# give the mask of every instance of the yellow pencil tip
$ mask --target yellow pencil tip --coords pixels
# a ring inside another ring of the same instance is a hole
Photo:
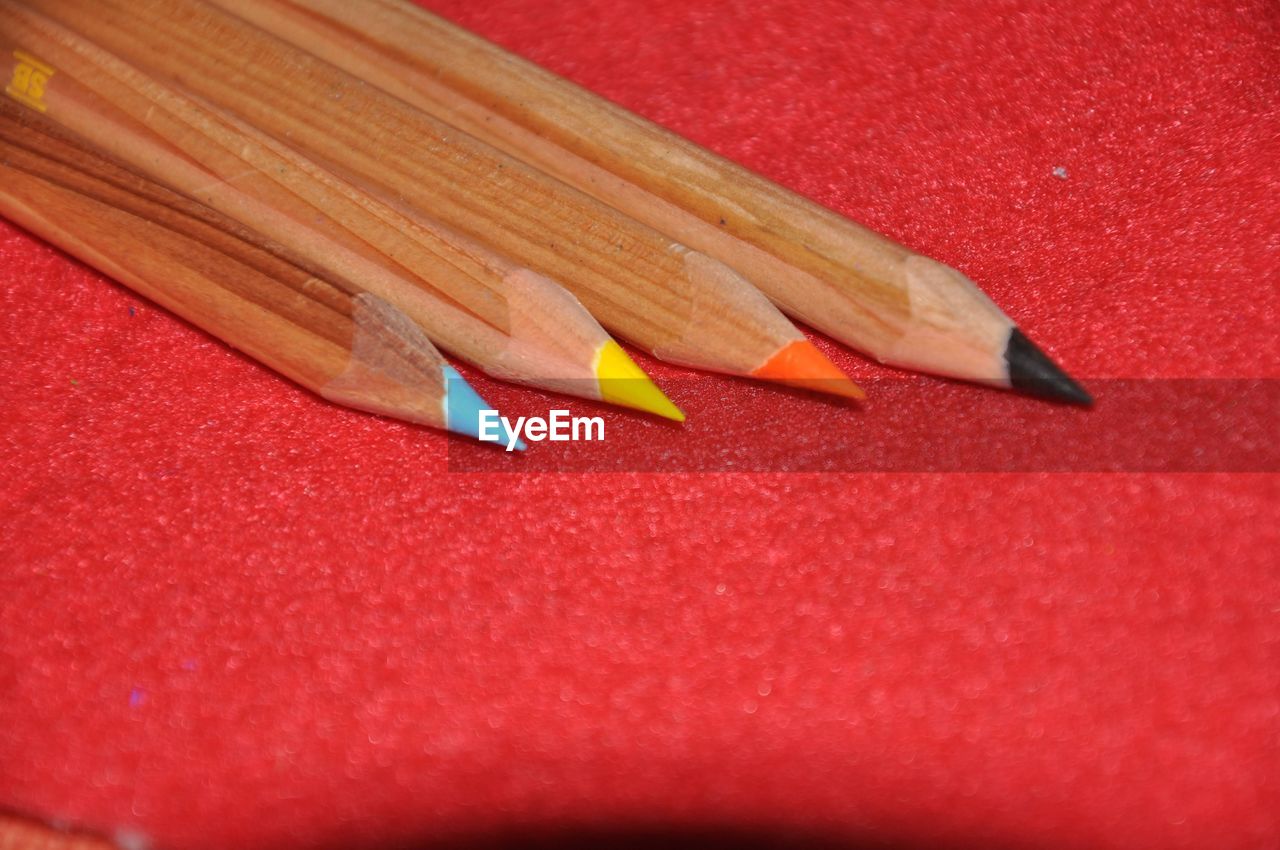
[[[595,368],[595,372],[599,385],[601,398],[607,402],[648,412],[679,422],[685,421],[685,416],[662,392],[616,342],[610,339],[600,349]]]
[[[790,385],[819,391],[857,400],[865,399],[865,393],[823,354],[819,349],[806,339],[794,341],[781,349],[767,362],[752,372],[755,377],[775,380]]]

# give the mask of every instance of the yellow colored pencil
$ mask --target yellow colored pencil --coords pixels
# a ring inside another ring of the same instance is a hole
[[[417,213],[395,209],[236,118],[172,89],[71,30],[21,4],[0,0],[0,54],[7,59],[8,96],[134,169],[261,234],[298,265],[352,282],[410,316],[435,344],[497,378],[635,407],[679,420],[684,418],[572,295],[552,281]],[[47,69],[37,95],[20,85],[34,67]]]

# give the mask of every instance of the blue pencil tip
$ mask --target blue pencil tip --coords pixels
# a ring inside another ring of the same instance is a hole
[[[480,417],[482,411],[493,410],[492,406],[485,402],[456,370],[452,366],[444,365],[443,370],[445,378],[445,394],[444,401],[446,424],[447,430],[480,440]]]
[[[481,413],[496,410],[480,396],[452,366],[444,365],[444,371],[446,391],[444,401],[446,420],[446,426],[450,431],[468,436],[483,442],[497,442],[502,445],[501,440],[484,440],[480,435]],[[517,440],[515,448],[522,451],[526,448],[524,441]]]

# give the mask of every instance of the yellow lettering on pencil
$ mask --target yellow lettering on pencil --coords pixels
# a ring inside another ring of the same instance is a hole
[[[15,100],[42,113],[46,111],[46,106],[42,100],[50,77],[55,73],[53,68],[20,50],[14,50],[13,55],[17,62],[10,81],[4,92]]]

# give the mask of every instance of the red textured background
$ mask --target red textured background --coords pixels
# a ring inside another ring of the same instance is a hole
[[[0,230],[0,806],[175,848],[464,846],[499,840],[854,844],[954,848],[1271,848],[1280,845],[1280,488],[1275,474],[479,474],[450,471],[445,452],[488,450],[324,404],[10,226]],[[914,3],[636,0],[435,0],[438,11],[804,193],[965,270],[1080,378],[1278,377],[1280,7],[1265,0]],[[687,434],[713,432],[724,400],[817,409],[823,402],[715,377],[699,378],[643,359],[691,415]],[[646,469],[681,433],[619,412],[635,438],[610,444]],[[481,391],[517,414],[546,412],[545,397],[476,380]],[[858,432],[807,434],[758,432],[759,447],[859,439]],[[928,384],[893,401],[923,419],[932,415]],[[853,374],[870,379],[887,372],[822,342]],[[934,421],[933,445],[975,422]],[[940,394],[988,392],[938,383]],[[1194,415],[1166,425],[1195,431]]]

